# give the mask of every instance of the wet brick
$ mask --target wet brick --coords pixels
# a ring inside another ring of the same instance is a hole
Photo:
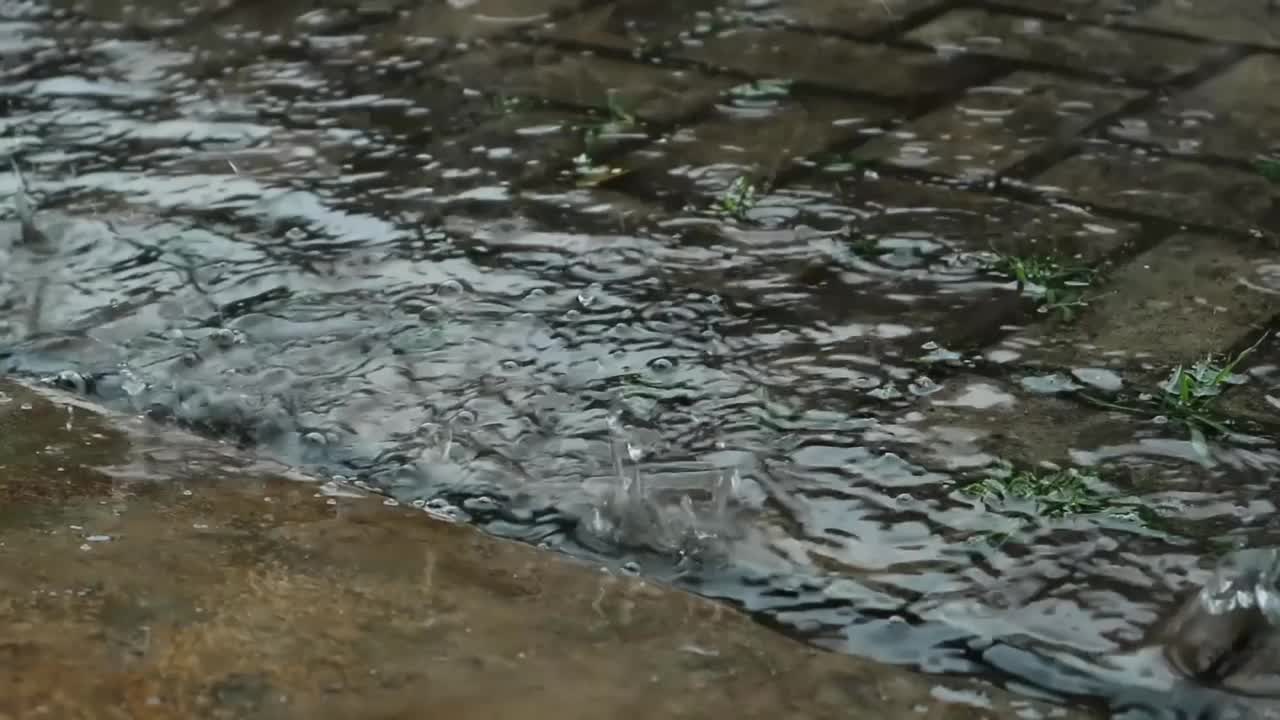
[[[1239,62],[1223,73],[1176,97],[1143,116],[1122,119],[1107,130],[1112,137],[1140,142],[1154,142],[1174,153],[1211,155],[1252,161],[1262,154],[1280,155],[1280,59],[1270,55],[1257,55]]]
[[[532,97],[577,106],[607,109],[612,105],[645,121],[667,122],[673,121],[707,105],[724,90],[735,83],[729,78],[709,76],[696,70],[609,59],[586,53],[569,53],[517,44],[483,49],[458,58],[441,68],[441,73],[469,88],[490,94]]]
[[[1113,111],[1142,94],[1135,90],[1067,80],[1039,74],[1019,72],[986,86],[973,88],[953,107],[937,111],[880,137],[858,150],[857,156],[974,181],[998,174],[1054,141],[1073,136],[1100,116]]]
[[[1219,51],[1210,46],[1090,24],[1081,24],[975,10],[955,10],[908,34],[907,38],[933,46],[941,51],[958,49],[1013,59],[1053,64],[1073,69],[1142,81],[1159,82],[1191,71]]]
[[[946,58],[934,53],[917,52],[790,31],[769,29],[744,29],[728,31],[702,40],[690,41],[676,55],[764,78],[788,78],[838,90],[867,93],[896,98],[919,98],[959,90],[988,72],[989,64],[974,58]]]

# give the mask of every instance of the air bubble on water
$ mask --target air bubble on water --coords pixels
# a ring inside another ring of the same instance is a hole
[[[921,349],[928,351],[932,351],[936,350],[940,347],[938,343],[934,341],[928,341],[921,345]]]
[[[505,372],[513,372],[519,369],[520,365],[516,360],[509,359],[501,361],[500,368]]]
[[[461,282],[451,279],[441,282],[437,287],[437,295],[444,297],[456,297],[462,294],[465,289]]]
[[[418,312],[419,319],[428,323],[434,323],[440,321],[444,316],[444,312],[438,305],[428,305]]]
[[[335,505],[338,503],[337,502],[336,498],[329,498],[326,502],[327,505]]]
[[[184,489],[181,493],[185,496],[189,496],[193,495],[193,491],[189,489]]]
[[[465,427],[474,425],[477,421],[476,414],[469,410],[463,409],[456,412],[452,417],[451,424],[460,425]]]
[[[423,509],[426,505],[426,500],[419,498],[411,502],[412,507],[419,509]]]
[[[897,399],[903,397],[903,393],[891,382],[866,392],[868,396],[882,400],[888,400]]]
[[[383,505],[388,506],[397,506],[400,504],[396,499],[392,498],[385,498],[383,501]]]
[[[633,463],[639,463],[644,455],[644,451],[643,447],[627,440],[626,447],[627,454]]]
[[[909,383],[908,388],[911,393],[918,396],[926,396],[937,392],[942,389],[942,386],[936,383],[926,376],[922,376]]]
[[[674,361],[664,357],[659,357],[650,362],[650,367],[655,371],[661,373],[670,371],[674,366]]]
[[[243,337],[235,331],[227,328],[217,328],[212,331],[209,336],[210,341],[218,348],[226,349],[243,342]]]
[[[479,496],[466,499],[463,503],[463,508],[470,511],[477,512],[490,512],[498,509],[498,503],[494,498],[487,496]]]
[[[577,300],[580,306],[584,308],[588,308],[595,303],[596,299],[604,288],[598,283],[593,283],[587,288],[581,291],[577,295]]]
[[[1169,423],[1169,418],[1163,415],[1159,415],[1152,418],[1152,422],[1159,425],[1163,425]]]
[[[312,446],[321,447],[327,445],[327,439],[324,434],[317,432],[308,432],[303,437],[303,441]]]
[[[625,574],[634,576],[639,575],[641,571],[641,567],[639,563],[633,560],[634,561],[628,561],[621,566],[621,568]]]

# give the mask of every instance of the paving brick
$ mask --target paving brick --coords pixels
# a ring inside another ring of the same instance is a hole
[[[491,94],[527,96],[574,105],[608,108],[612,97],[617,106],[643,120],[661,122],[672,121],[710,103],[723,91],[737,82],[729,78],[713,77],[694,70],[602,58],[589,53],[570,53],[518,44],[507,44],[473,52],[442,65],[438,72],[468,87]]]
[[[1140,91],[1067,80],[1034,73],[1017,72],[988,86],[972,88],[956,105],[937,111],[875,139],[857,151],[858,157],[881,160],[899,166],[925,169],[935,173],[977,180],[998,174],[1054,141],[1069,138],[1101,116],[1140,96]]]
[[[1144,81],[1159,82],[1190,71],[1220,51],[1211,46],[1105,27],[975,10],[964,9],[953,11],[908,34],[909,39],[928,44],[941,50],[960,49],[1014,59],[1050,63],[1066,67]]]
[[[988,71],[989,63],[970,57],[946,58],[937,54],[896,49],[880,45],[862,44],[836,37],[826,37],[775,29],[741,29],[727,31],[702,40],[691,40],[675,53],[679,56],[762,77],[778,77],[803,81],[839,90],[871,93],[889,97],[910,98],[952,91],[967,86]]]
[[[749,11],[756,20],[767,21],[858,35],[869,35],[881,31],[913,14],[942,4],[941,0],[860,0],[856,2],[845,0],[790,0],[786,2],[777,2]],[[748,5],[744,0],[739,0],[739,4]]]
[[[999,5],[1020,9],[1052,14],[1067,17],[1077,17],[1101,20],[1119,20],[1137,14],[1159,0],[997,0]]]
[[[1271,0],[1215,0],[1208,2],[1201,0],[1159,0],[1149,8],[1124,22],[1137,26],[1185,33],[1213,41],[1256,44],[1274,48],[1280,46],[1280,11]]]
[[[1155,143],[1175,153],[1212,155],[1250,160],[1262,155],[1280,155],[1280,58],[1269,55],[1257,55],[1239,62],[1224,73],[1177,97],[1141,117],[1123,118],[1107,130],[1112,137]]]
[[[1171,237],[1109,274],[1104,285],[1092,291],[1088,306],[1073,323],[1037,325],[1009,339],[1001,348],[1021,354],[1023,362],[1042,363],[1058,367],[1079,365],[1085,358],[1135,371],[1147,383],[1162,381],[1170,366],[1203,358],[1206,354],[1226,351],[1259,332],[1280,310],[1280,294],[1275,286],[1275,252],[1251,243],[1198,234],[1181,234]],[[1142,364],[1149,365],[1149,373],[1142,373]]]
[[[572,9],[580,4],[579,0],[472,0],[468,2],[446,2],[412,3],[413,8],[407,15],[397,18],[391,25],[399,32],[411,36],[468,40],[488,36],[514,28],[546,21],[553,13]]]
[[[1035,182],[1045,191],[1089,202],[1101,207],[1130,211],[1186,223],[1217,226],[1245,231],[1272,230],[1280,226],[1280,185],[1273,184],[1257,173],[1172,159],[1140,150],[1098,147],[1064,161],[1036,178]]]
[[[536,34],[540,37],[620,50],[650,49],[664,45],[682,34],[690,35],[709,30],[713,11],[719,6],[718,0],[688,0],[677,5],[651,2],[647,0],[625,0],[595,7],[569,16],[540,29]]]
[[[869,103],[826,96],[792,96],[775,103],[757,105],[751,100],[733,96],[732,90],[717,107],[715,114],[703,122],[677,130],[663,141],[633,152],[619,161],[617,166],[653,177],[654,186],[694,195],[700,192],[714,194],[723,190],[725,183],[741,175],[771,179],[781,170],[788,168],[794,160],[852,140],[892,116],[891,109]],[[756,87],[747,83],[746,90]]]
[[[1051,255],[1076,258],[1090,264],[1115,251],[1131,238],[1136,226],[1058,207],[1031,205],[981,193],[881,177],[864,176],[788,186],[783,192],[789,195],[786,201],[802,211],[795,221],[822,228],[846,225],[853,234],[872,239],[918,236],[939,244],[954,254],[962,255],[995,249],[1005,253]],[[963,258],[951,257],[947,260],[963,269]]]

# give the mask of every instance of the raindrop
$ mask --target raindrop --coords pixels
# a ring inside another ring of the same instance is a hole
[[[603,286],[599,283],[593,283],[585,289],[579,292],[576,299],[583,308],[587,308],[594,304],[603,290]]]
[[[225,349],[243,341],[234,330],[226,328],[217,328],[210,333],[209,337],[211,342],[217,347]]]
[[[672,360],[664,357],[660,357],[651,361],[649,365],[655,371],[661,373],[668,372],[674,368],[675,364]]]

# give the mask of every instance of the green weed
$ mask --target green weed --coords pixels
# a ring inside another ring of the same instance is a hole
[[[785,79],[760,79],[732,87],[726,93],[732,98],[742,100],[762,100],[782,98],[790,95],[794,80]]]
[[[1012,509],[1010,505],[1029,502],[1033,505],[1035,518],[1022,516],[1010,531],[989,531],[978,533],[972,540],[1000,544],[1013,539],[1015,532],[1028,526],[1036,518],[1052,520],[1087,515],[1103,515],[1148,527],[1163,525],[1163,519],[1149,508],[1132,499],[1108,495],[1101,491],[1102,480],[1097,474],[1075,468],[1042,471],[1017,470],[1003,463],[996,472],[981,480],[962,487],[960,493],[980,500],[989,508],[1002,514]]]
[[[757,190],[756,185],[748,178],[744,176],[738,176],[722,194],[718,203],[718,207],[721,212],[732,217],[741,218],[755,206]]]
[[[1242,382],[1244,377],[1235,371],[1244,360],[1258,348],[1269,334],[1265,332],[1255,343],[1232,357],[1212,354],[1191,365],[1179,365],[1173,369],[1164,384],[1156,392],[1141,394],[1135,403],[1109,402],[1085,395],[1085,399],[1102,406],[1132,414],[1163,418],[1181,423],[1191,434],[1193,442],[1203,447],[1206,432],[1225,436],[1231,432],[1227,422],[1216,416],[1215,406],[1221,394],[1228,386]]]
[[[1263,159],[1256,162],[1255,166],[1260,175],[1272,183],[1280,184],[1280,160],[1272,159]]]
[[[997,253],[997,260],[989,265],[989,269],[1016,281],[1018,292],[1028,292],[1036,298],[1040,313],[1057,312],[1065,322],[1074,319],[1077,311],[1087,305],[1085,295],[1096,279],[1096,270],[1080,265],[1068,265],[1055,258],[1046,256],[1019,256]]]

